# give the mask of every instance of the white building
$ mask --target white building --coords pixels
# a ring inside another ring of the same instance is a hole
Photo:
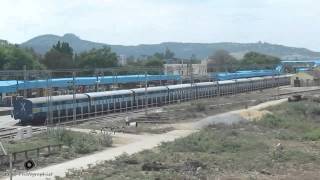
[[[126,55],[119,55],[118,57],[118,61],[119,65],[126,65],[127,63],[127,59]]]
[[[188,76],[190,76],[192,72],[192,75],[197,76],[207,76],[207,60],[203,60],[202,59],[201,64],[183,64],[185,63],[177,64],[164,64],[164,72],[167,76],[169,74],[175,75]]]

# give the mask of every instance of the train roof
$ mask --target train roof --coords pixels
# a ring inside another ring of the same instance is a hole
[[[170,85],[166,86],[169,87],[167,88],[171,90],[175,89],[188,88],[193,86],[190,84],[178,84],[176,85]]]
[[[223,81],[218,81],[219,84],[231,84],[235,82],[234,80],[221,80]]]
[[[214,82],[202,82],[198,83],[196,83],[195,82],[196,86],[202,87],[200,86],[208,86],[215,85],[218,83]]]
[[[115,90],[113,91],[108,91],[100,92],[84,93],[87,95],[92,98],[101,97],[108,96],[123,95],[129,95],[134,93],[130,90]]]
[[[162,91],[167,90],[169,89],[165,86],[158,86],[154,87],[149,87],[147,88],[147,92]],[[136,93],[143,93],[145,92],[145,88],[138,88],[134,89],[130,89]]]
[[[73,95],[63,95],[59,96],[53,96],[51,97],[51,101],[54,102],[64,101],[73,100]],[[35,98],[28,98],[27,100],[31,101],[31,102],[36,104],[41,103],[47,103],[48,99],[48,97],[39,97]],[[87,99],[88,97],[87,95],[83,94],[76,94],[76,100],[83,99]]]

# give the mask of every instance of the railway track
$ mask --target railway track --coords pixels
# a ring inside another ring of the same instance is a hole
[[[65,126],[77,124],[89,121],[93,121],[97,123],[104,121],[108,121],[112,122],[119,121],[124,121],[124,118],[127,116],[133,117],[134,116],[138,116],[144,114],[145,114],[146,110],[150,113],[158,111],[162,108],[160,107],[151,107],[153,108],[134,110],[136,111],[131,111],[116,113],[112,113],[108,115],[105,115],[94,117],[84,119],[80,119],[75,121],[69,121],[60,123],[59,125],[67,125]]]
[[[0,140],[7,140],[14,139],[16,136],[19,128],[13,128],[9,127],[11,128],[0,128]],[[32,127],[32,134],[35,134],[43,132],[46,128],[44,127]],[[23,135],[26,135],[25,129],[23,132]]]

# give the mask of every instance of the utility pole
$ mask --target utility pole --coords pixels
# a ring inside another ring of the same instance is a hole
[[[47,120],[46,124],[47,126],[51,124],[53,124],[52,119],[52,109],[51,111],[52,104],[52,100],[51,85],[51,72],[49,72],[51,71],[47,72],[47,101],[48,107],[47,116]]]
[[[76,73],[74,70],[72,74],[73,82],[72,80],[73,92],[73,122],[75,125],[76,119],[76,88],[75,79]]]
[[[24,65],[23,68],[24,82],[24,95],[23,93],[24,98],[27,98],[27,91],[25,85],[26,87],[27,74],[26,65]]]
[[[147,91],[148,83],[147,76],[147,72],[145,72],[145,115],[148,115],[148,100]]]

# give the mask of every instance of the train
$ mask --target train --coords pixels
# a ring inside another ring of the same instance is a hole
[[[129,111],[139,108],[155,106],[161,106],[173,103],[186,101],[203,98],[208,98],[252,91],[265,89],[279,86],[290,85],[290,75],[281,75],[279,76],[258,77],[243,79],[226,80],[220,81],[206,82],[160,86],[123,90],[118,90],[99,92],[95,92],[71,95],[52,96],[50,102],[48,97],[26,98],[20,98],[15,101],[13,105],[13,115],[14,119],[18,120],[23,124],[28,124],[41,123],[45,122],[48,116],[52,116],[52,119],[63,121],[73,118],[73,114],[74,112],[77,118],[85,118],[93,116],[122,111]]]

